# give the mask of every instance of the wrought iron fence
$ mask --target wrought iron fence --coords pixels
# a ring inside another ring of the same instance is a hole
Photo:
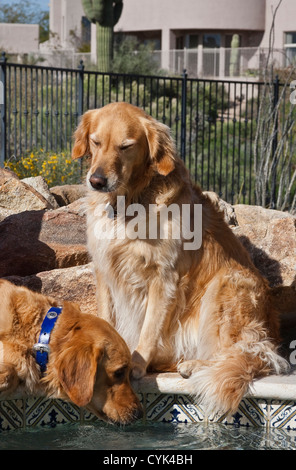
[[[85,71],[82,61],[77,69],[70,69],[8,63],[4,53],[0,59],[0,82],[3,88],[2,105],[0,97],[0,130],[1,134],[0,163],[13,157],[19,158],[29,151],[40,148],[57,151],[71,150],[73,132],[77,125],[80,116],[88,109],[99,108],[112,101],[126,101],[141,107],[147,112],[170,127],[181,157],[189,170],[193,180],[200,184],[203,189],[217,192],[223,199],[232,203],[255,203],[254,148],[258,114],[265,84],[261,82],[198,79],[188,78],[186,72],[177,77],[129,75],[110,73],[106,74],[92,71]],[[272,86],[274,100],[272,106],[276,108],[281,85],[278,80]],[[286,98],[284,104],[277,112],[278,129],[285,118]],[[273,167],[274,183],[278,179],[281,168],[280,158]],[[270,189],[267,197],[271,207],[275,207],[276,194]],[[296,164],[296,154],[290,162],[291,172]],[[272,138],[274,144],[278,137],[278,130]]]

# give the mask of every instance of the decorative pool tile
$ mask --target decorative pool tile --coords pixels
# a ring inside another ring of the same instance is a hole
[[[285,428],[289,430],[296,430],[296,401],[289,401],[271,400],[270,407],[270,426],[273,428]]]
[[[204,420],[204,413],[201,407],[196,404],[188,395],[176,395],[156,394],[148,393],[146,396],[146,400],[145,404],[146,408],[146,420],[157,421],[170,423],[174,422],[179,423],[187,423],[200,422]]]
[[[24,427],[24,415],[25,417],[24,408],[24,399],[16,399],[14,400],[4,400],[0,401],[0,431],[8,431]]]
[[[147,420],[156,421],[166,421],[164,417],[168,414],[168,416],[173,408],[173,403],[174,395],[170,395],[151,393],[147,393],[145,397],[146,398],[145,405],[146,411],[145,416]]]
[[[77,422],[81,422],[81,409],[70,402],[56,399],[50,399],[42,397],[36,398],[26,398],[26,419],[25,426],[47,426],[54,427],[59,424],[63,424]]]
[[[238,426],[267,426],[268,422],[269,414],[269,405],[267,400],[261,399],[247,398],[242,400],[236,413],[230,416],[223,415],[219,417],[209,417],[209,421],[220,422],[226,424],[230,424]]]
[[[268,428],[272,433],[276,432],[278,440],[284,445],[284,440],[288,437],[290,444],[296,445],[296,400],[273,400],[250,398],[246,398],[242,400],[236,413],[231,416],[221,415],[207,416],[199,403],[188,395],[182,394],[137,393],[144,408],[144,421],[171,423],[220,423],[224,425],[251,427]],[[23,398],[13,398],[8,400],[0,399],[0,431],[9,431],[20,428],[31,427],[53,427],[64,424],[75,423],[90,423],[99,419],[84,408],[80,408],[67,401],[42,397],[25,397]]]

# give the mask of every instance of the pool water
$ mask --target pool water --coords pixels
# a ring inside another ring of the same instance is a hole
[[[54,428],[33,428],[0,433],[0,450],[162,450],[186,451],[192,450],[296,450],[296,431],[273,429],[268,431],[264,428],[256,427],[237,427],[218,424],[172,424],[164,423],[138,424],[122,427],[113,426],[102,423],[85,425],[66,425]]]

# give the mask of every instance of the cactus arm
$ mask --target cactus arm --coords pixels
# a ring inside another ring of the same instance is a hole
[[[118,21],[121,15],[123,7],[123,0],[82,0],[82,5],[85,13],[89,20],[96,24],[97,34],[97,62],[99,70],[103,72],[106,72],[110,70],[111,63],[113,56],[113,28]]]
[[[113,21],[113,25],[115,26],[119,20],[122,13],[123,7],[123,1],[121,0],[114,0],[115,5],[114,6]]]
[[[82,0],[82,3],[84,11],[87,17],[91,22],[95,23],[99,22],[99,23],[103,21],[104,6],[104,2],[101,0],[98,1],[94,0]]]

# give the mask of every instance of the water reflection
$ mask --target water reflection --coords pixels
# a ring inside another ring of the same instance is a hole
[[[145,425],[138,424],[124,427],[115,427],[102,424],[80,425],[67,425],[49,429],[32,429],[6,432],[1,433],[0,444],[0,450],[142,450],[266,450],[271,449],[296,450],[296,431],[276,429],[267,430],[259,427],[237,427],[218,424],[179,424],[153,423]]]

